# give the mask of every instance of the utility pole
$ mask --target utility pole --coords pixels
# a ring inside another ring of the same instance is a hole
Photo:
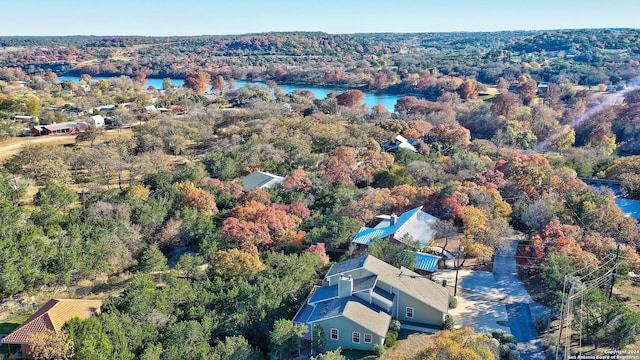
[[[454,296],[456,296],[457,294],[458,272],[459,272],[460,264],[460,253],[464,251],[464,247],[461,245],[460,244],[456,258],[456,272],[454,288]]]
[[[619,255],[620,248],[620,244],[617,244],[617,247],[615,261],[615,265],[613,269],[612,268],[611,279],[611,285],[608,298],[611,299],[614,285],[615,278],[615,274],[617,270]]]

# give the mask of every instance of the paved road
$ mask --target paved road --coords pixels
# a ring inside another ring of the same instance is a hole
[[[505,296],[504,301],[506,305],[511,333],[517,337],[519,342],[518,347],[521,355],[521,359],[543,359],[545,358],[538,338],[533,319],[536,316],[545,314],[546,310],[543,306],[535,303],[526,290],[519,279],[515,259],[514,257],[517,247],[518,240],[514,240],[508,250],[498,252],[494,260],[493,273],[497,286]]]

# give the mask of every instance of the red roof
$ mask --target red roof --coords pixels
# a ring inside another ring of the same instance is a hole
[[[44,332],[48,330],[59,332],[66,322],[76,317],[85,319],[91,316],[94,312],[98,311],[101,305],[101,300],[54,299],[48,301],[48,302],[11,333],[0,341],[0,343],[19,344],[26,344],[30,343],[30,338],[35,334]]]

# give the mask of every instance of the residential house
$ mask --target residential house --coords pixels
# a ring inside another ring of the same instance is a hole
[[[280,176],[268,173],[266,172],[256,171],[242,178],[241,181],[243,185],[243,191],[247,192],[248,191],[254,188],[271,188],[283,182],[285,178]]]
[[[425,248],[435,235],[435,230],[430,227],[437,219],[437,218],[427,213],[422,211],[422,205],[406,212],[398,216],[394,214],[388,215],[379,215],[375,217],[383,220],[373,228],[362,227],[351,242],[361,245],[368,246],[373,238],[385,238],[390,237],[400,243],[405,235],[409,235],[420,243],[420,248]]]
[[[4,339],[0,340],[0,344],[7,344],[10,353],[17,347],[21,348],[22,357],[30,357],[31,345],[35,336],[48,331],[60,332],[65,323],[70,320],[77,317],[82,319],[86,319],[95,313],[99,313],[101,305],[101,300],[56,299],[51,299],[42,307],[37,312],[30,316],[27,320],[8,335]]]
[[[41,135],[64,134],[72,134],[84,131],[88,128],[88,124],[84,122],[77,122],[79,123],[71,122],[66,122],[64,123],[35,126],[31,128],[31,133],[34,135]]]
[[[401,148],[404,149],[409,150],[415,153],[418,152],[414,145],[417,144],[417,141],[412,139],[407,139],[398,134],[394,140],[385,142],[381,144],[382,150],[388,152],[392,152],[396,151]]]
[[[436,332],[441,329],[448,310],[449,290],[404,267],[398,269],[370,255],[360,257],[334,264],[325,276],[322,287],[315,287],[295,316],[293,322],[299,324],[306,324],[309,328],[308,339],[324,334],[326,346],[324,350],[333,350],[339,348],[373,351],[375,344],[383,344],[392,319],[399,320],[402,328],[428,332]]]

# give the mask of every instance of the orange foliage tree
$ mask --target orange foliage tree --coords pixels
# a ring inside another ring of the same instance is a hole
[[[200,71],[193,72],[186,75],[184,81],[184,86],[192,90],[197,93],[203,93],[210,87],[211,77],[209,73],[204,71],[198,70]]]

